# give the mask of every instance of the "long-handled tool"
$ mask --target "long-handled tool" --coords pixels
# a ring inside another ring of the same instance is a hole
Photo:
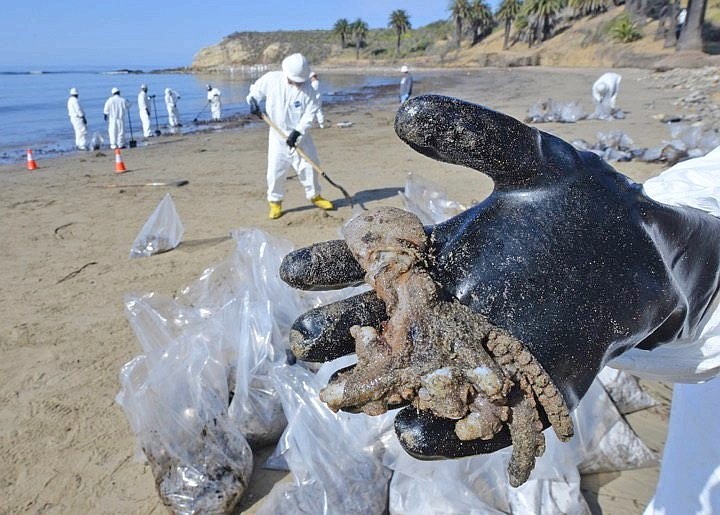
[[[203,107],[200,112],[199,111],[193,120],[193,122],[197,122],[199,117],[205,110],[209,105],[211,103],[208,101]]]
[[[152,98],[153,104],[153,108],[155,120],[156,127],[155,134],[156,136],[160,136],[161,134],[159,127],[157,112],[156,104],[155,99],[155,95],[150,95],[151,100]]]
[[[163,182],[155,182],[132,184],[121,184],[117,183],[102,185],[97,186],[103,188],[118,188],[141,187],[146,187],[169,186],[180,187],[189,184],[189,180],[175,180],[177,181]]]
[[[137,142],[134,138],[131,119],[130,111],[128,109],[128,120],[131,138],[130,137],[129,146],[130,148],[134,148],[137,146]]]
[[[345,198],[349,203],[351,208],[354,207],[354,203],[351,197],[343,187],[333,181],[314,160],[313,160],[297,145],[295,149],[300,157],[306,161],[325,179],[333,186],[341,191]],[[260,111],[259,116],[285,140],[288,137],[281,128],[274,123],[264,112]]]

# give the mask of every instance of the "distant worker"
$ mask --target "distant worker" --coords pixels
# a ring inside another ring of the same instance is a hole
[[[616,73],[608,72],[599,77],[592,86],[592,96],[595,103],[595,111],[591,117],[602,119],[612,118],[615,111],[616,100],[622,76]]]
[[[150,114],[151,114],[149,98],[147,93],[149,89],[145,83],[140,86],[140,91],[138,95],[138,110],[142,125],[143,135],[146,138],[151,137],[151,119]]]
[[[78,150],[89,150],[88,141],[87,120],[84,112],[79,102],[78,91],[74,86],[69,91],[70,95],[67,102],[68,115],[74,130],[75,136],[75,145]]]
[[[316,101],[319,107],[316,116],[317,121],[320,128],[325,128],[325,119],[324,114],[322,110],[322,99],[321,94],[319,88],[319,79],[316,72],[312,71],[310,77],[311,85],[316,94]]]
[[[105,120],[108,122],[108,130],[110,149],[124,148],[124,125],[126,116],[130,105],[128,101],[120,95],[120,91],[117,87],[113,87],[111,91],[111,95],[105,103],[103,111]]]
[[[677,23],[676,24],[676,39],[679,38],[687,18],[687,8],[682,8],[678,14],[676,19]]]
[[[269,219],[278,219],[282,214],[282,204],[285,182],[288,171],[291,166],[297,171],[297,175],[304,188],[306,198],[314,205],[324,210],[334,210],[333,204],[322,197],[317,173],[309,162],[305,160],[294,150],[298,147],[314,162],[318,162],[317,152],[309,132],[319,108],[314,90],[309,83],[309,65],[303,54],[295,53],[282,60],[282,71],[269,71],[251,85],[247,101],[253,114],[261,115],[259,105],[264,99],[268,118],[278,127],[279,131],[271,126],[268,140],[267,197],[270,206]]]
[[[409,99],[412,93],[413,81],[413,76],[409,73],[409,69],[407,65],[403,65],[400,70],[402,74],[402,77],[400,83],[400,102],[402,103]]]
[[[166,88],[164,92],[164,97],[167,110],[168,114],[168,126],[172,128],[176,127],[180,127],[182,125],[179,121],[179,114],[178,110],[177,101],[180,97],[176,91],[170,88]]]
[[[212,85],[208,84],[207,87],[207,97],[209,104],[210,102],[212,120],[217,121],[221,121],[221,110],[222,106],[221,99],[221,93],[219,89],[213,87]]]

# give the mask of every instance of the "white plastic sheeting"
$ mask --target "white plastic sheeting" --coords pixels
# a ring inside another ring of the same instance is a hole
[[[720,310],[715,309],[705,326],[699,338],[693,341],[678,341],[660,346],[650,351],[631,349],[612,361],[609,366],[630,372],[640,377],[654,380],[687,383],[702,382],[717,376],[720,371]],[[666,204],[688,206],[703,210],[715,216],[720,216],[720,146],[705,156],[681,162],[643,184],[644,192],[653,199]]]

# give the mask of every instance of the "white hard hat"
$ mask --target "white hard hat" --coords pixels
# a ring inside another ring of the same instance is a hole
[[[212,86],[209,84],[207,84],[206,87],[208,91],[212,89]]]
[[[317,73],[315,71],[311,71],[309,75],[309,78],[316,77],[317,77]]]
[[[167,94],[170,92],[170,88],[165,88],[164,93]]]
[[[71,95],[78,95],[78,91],[75,87],[71,87],[69,93]]]
[[[309,75],[309,64],[306,58],[301,53],[295,53],[285,58],[282,62],[282,69],[287,78],[292,81],[297,83],[301,83],[306,81]]]
[[[403,65],[400,70],[403,73],[405,73],[409,71],[409,69],[407,65]]]
[[[111,90],[111,95],[118,94],[120,93],[120,91],[117,87],[113,87]]]
[[[140,89],[143,90],[147,90],[148,88],[146,84],[141,84]]]

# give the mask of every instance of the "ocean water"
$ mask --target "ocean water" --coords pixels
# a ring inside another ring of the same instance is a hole
[[[0,163],[5,164],[24,160],[26,149],[31,148],[35,156],[45,158],[74,151],[74,133],[68,117],[66,105],[70,86],[78,89],[80,102],[86,114],[90,136],[97,132],[107,141],[107,130],[102,111],[112,87],[119,87],[122,95],[131,102],[129,123],[135,140],[142,142],[142,132],[137,107],[137,95],[142,82],[148,85],[150,95],[156,94],[157,120],[152,112],[152,130],[159,128],[164,134],[168,132],[164,93],[166,86],[175,89],[181,97],[178,103],[183,133],[204,130],[217,130],[223,125],[209,123],[210,114],[206,98],[206,84],[210,83],[221,90],[223,103],[223,119],[244,115],[250,112],[245,101],[250,85],[258,75],[257,70],[241,69],[233,73],[206,75],[171,73],[124,73],[90,68],[86,69],[30,70],[0,70]],[[324,104],[368,101],[385,95],[396,94],[392,88],[399,80],[393,76],[345,74],[322,74],[320,78]],[[130,137],[130,126],[126,123],[126,139]]]

